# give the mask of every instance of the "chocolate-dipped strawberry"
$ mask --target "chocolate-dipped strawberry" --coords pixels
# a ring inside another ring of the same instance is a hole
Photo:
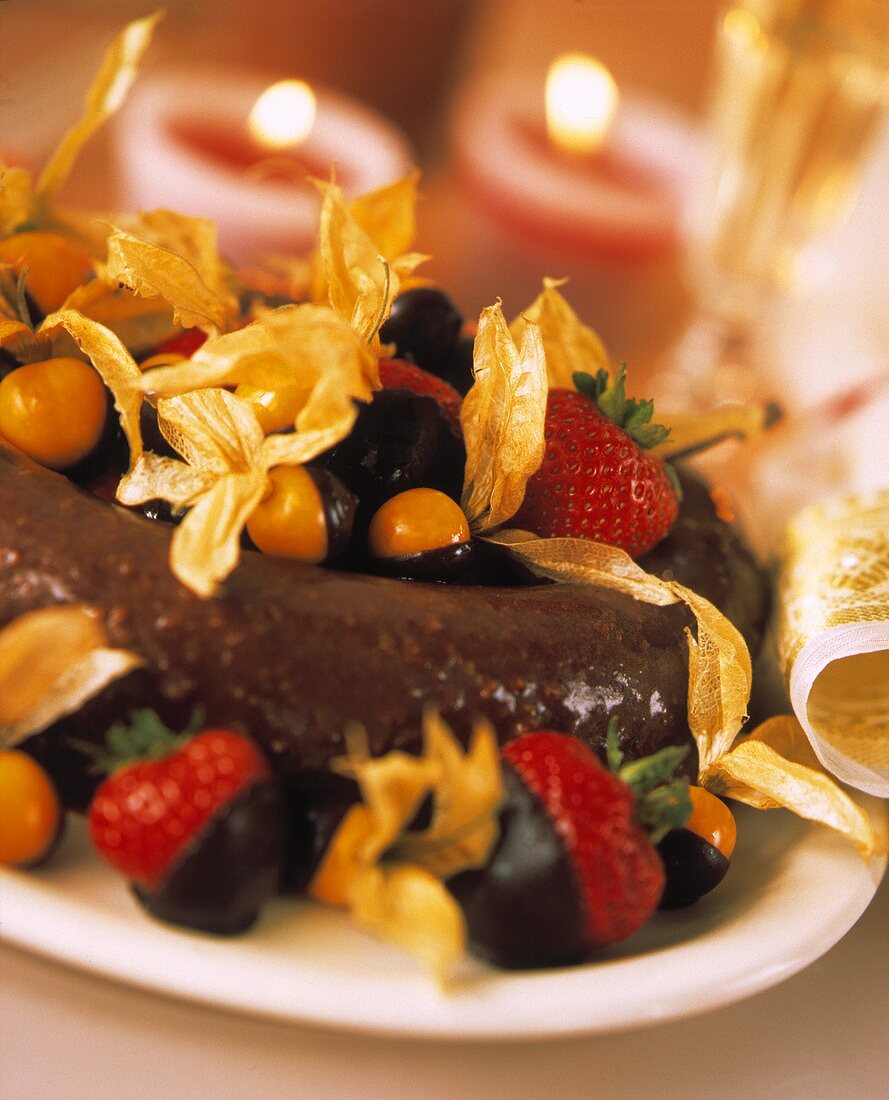
[[[500,816],[501,837],[486,867],[459,874],[448,883],[465,912],[472,951],[498,965],[511,968],[555,966],[577,962],[596,949],[626,938],[647,922],[656,909],[664,887],[664,870],[654,843],[663,832],[689,816],[685,782],[669,780],[683,752],[670,748],[614,772],[604,767],[588,747],[567,735],[545,731],[524,735],[504,747],[502,757],[508,796]],[[616,767],[621,763],[614,727],[609,733],[609,758]]]
[[[693,786],[689,788],[692,812],[682,827],[671,830],[657,845],[666,873],[666,883],[660,905],[662,909],[682,908],[692,904],[719,885],[728,871],[736,839],[736,826],[734,816],[722,800],[701,787]]]
[[[374,515],[368,530],[368,550],[378,570],[399,578],[435,581],[453,581],[465,574],[472,560],[474,548],[467,519],[461,508],[451,497],[435,489],[417,488],[401,493],[385,502]]]
[[[174,735],[150,712],[138,712],[129,727],[115,726],[108,734],[109,755],[101,762],[107,769],[122,757],[131,759],[113,771],[97,790],[88,813],[89,836],[98,854],[129,879],[139,900],[159,919],[218,934],[235,934],[253,925],[263,905],[280,886],[284,850],[285,818],[281,796],[264,756],[250,739],[225,729],[206,729],[196,734]]]

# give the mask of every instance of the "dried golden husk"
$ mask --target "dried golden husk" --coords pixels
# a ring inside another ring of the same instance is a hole
[[[526,326],[520,348],[513,341],[499,302],[482,312],[473,351],[474,384],[463,400],[460,416],[467,453],[462,505],[474,533],[480,534],[502,525],[518,511],[524,498],[527,481],[540,466],[545,450],[544,428],[548,388],[545,357],[539,329],[533,323]]]
[[[415,268],[429,257],[411,251],[416,233],[416,206],[420,172],[414,169],[407,177],[345,202],[345,214],[370,241],[375,251],[374,258],[381,257],[387,262],[396,282],[390,289],[392,296],[411,281]],[[323,302],[329,301],[329,288],[323,257],[320,251],[311,260],[308,275],[308,284],[312,301]],[[306,276],[291,265],[290,270],[294,277]],[[327,184],[321,184],[322,195]]]
[[[728,404],[707,411],[660,413],[658,418],[668,429],[669,434],[665,441],[651,448],[649,453],[667,459],[684,452],[732,438],[747,442],[754,441],[762,436],[771,422],[771,408],[762,404]]]
[[[0,239],[10,236],[33,220],[35,214],[33,181],[29,171],[21,167],[9,166],[0,156]]]
[[[312,896],[328,904],[348,907],[356,923],[403,947],[425,962],[440,979],[445,980],[465,953],[466,931],[461,909],[442,881],[465,868],[483,866],[498,838],[497,812],[505,795],[495,735],[485,723],[476,725],[469,750],[465,754],[445,723],[434,712],[427,712],[423,721],[424,751],[420,757],[394,751],[374,760],[367,755],[364,738],[352,731],[350,755],[338,763],[339,770],[357,779],[364,800],[348,812],[333,839],[309,889]],[[409,828],[422,801],[433,796],[432,821],[426,830],[414,833]]]
[[[295,408],[294,424],[299,427],[297,416],[312,402],[315,389],[324,378],[326,394],[334,384],[348,397],[368,402],[379,383],[377,359],[357,332],[328,306],[302,303],[265,312],[244,328],[207,341],[189,360],[145,372],[141,384],[144,391],[170,396],[205,387],[245,384],[261,390],[291,389],[308,395],[304,404]],[[313,412],[313,421],[317,424],[320,416]]]
[[[141,389],[141,372],[127,349],[116,335],[104,326],[74,310],[63,309],[48,316],[40,327],[39,334],[52,339],[56,332],[65,332],[73,339],[79,350],[90,362],[112,394],[122,427],[130,449],[130,464],[137,461],[143,450],[140,425],[140,412],[143,395]]]
[[[385,250],[407,233],[411,217],[402,211],[400,205],[406,205],[408,195],[393,189],[384,201],[375,202],[368,196],[360,210],[375,231],[380,242],[358,222],[345,202],[340,188],[333,182],[314,181],[322,195],[322,206],[320,215],[318,260],[320,276],[313,295],[317,299],[323,294],[339,316],[353,326],[366,342],[372,343],[389,314],[392,302],[402,283],[426,257],[416,253],[387,255]]]
[[[520,343],[528,324],[538,325],[545,354],[549,388],[574,389],[573,375],[577,372],[586,372],[594,376],[599,369],[609,369],[609,358],[605,348],[595,331],[581,321],[558,289],[568,281],[548,278],[543,279],[544,289],[534,302],[511,323],[510,330],[516,343]]]
[[[176,324],[186,328],[196,327],[212,336],[230,328],[237,316],[238,304],[226,281],[225,268],[217,253],[215,227],[208,220],[175,215],[165,210],[143,216],[141,228],[152,236],[152,240],[115,227],[107,240],[107,259],[103,267],[103,279],[113,283],[121,283],[148,300],[159,299],[170,307]]]
[[[806,819],[827,826],[853,842],[864,858],[885,850],[885,838],[878,837],[867,813],[824,770],[814,753],[798,720],[791,715],[781,715],[768,720],[701,771],[700,784],[722,797],[729,797],[760,809],[785,808]]]
[[[38,179],[36,190],[43,201],[51,200],[68,177],[75,161],[85,143],[122,105],[136,77],[141,59],[150,42],[156,25],[164,14],[159,11],[151,15],[129,23],[106,50],[100,69],[87,94],[83,116],[68,131]]]
[[[176,331],[172,309],[168,303],[158,298],[146,299],[135,294],[129,288],[97,278],[79,287],[66,299],[63,308],[80,313],[103,325],[117,336],[134,358],[144,355]]]
[[[137,655],[126,650],[110,648],[104,626],[97,611],[85,605],[66,605],[29,612],[16,618],[0,631],[0,747],[11,747],[66,715],[73,713],[110,683],[144,663]]]

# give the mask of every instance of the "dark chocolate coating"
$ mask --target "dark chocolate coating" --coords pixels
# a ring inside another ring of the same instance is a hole
[[[664,909],[682,908],[690,905],[715,888],[725,877],[731,862],[714,846],[690,830],[681,828],[672,830],[658,843],[658,851],[663,862],[666,874],[666,882],[659,908]]]
[[[372,559],[373,570],[382,574],[398,578],[438,582],[459,581],[471,568],[475,552],[476,543],[472,540],[462,543],[454,544],[430,550],[388,558]]]
[[[93,498],[0,443],[0,626],[28,610],[60,603],[85,602],[102,610],[111,643],[140,653],[148,666],[113,685],[75,714],[28,742],[28,749],[55,775],[65,770],[65,797],[80,805],[96,785],[79,753],[67,743],[68,734],[86,741],[100,741],[110,724],[135,707],[151,706],[172,729],[184,727],[196,707],[203,706],[207,722],[246,732],[261,745],[277,771],[288,777],[325,764],[344,751],[343,730],[351,720],[365,724],[371,753],[417,748],[423,707],[434,704],[463,737],[477,715],[489,719],[502,742],[529,730],[547,728],[577,735],[601,752],[610,714],[619,714],[623,749],[633,759],[668,744],[691,745],[685,768],[693,774],[697,759],[687,725],[688,648],[684,632],[694,621],[684,604],[656,607],[604,588],[555,585],[462,588],[400,581],[308,566],[247,552],[217,598],[202,601],[177,582],[168,568],[170,529]]]
[[[356,781],[331,771],[310,770],[287,778],[284,789],[288,815],[288,837],[283,885],[285,889],[300,892],[305,891],[315,874],[346,812],[361,799]]]
[[[134,893],[153,916],[164,921],[220,935],[232,935],[246,930],[255,922],[264,904],[277,893],[281,880],[286,833],[284,805],[277,782],[261,781],[242,791],[216,813],[204,829],[193,837],[159,886],[150,889],[134,884]]]
[[[589,950],[586,920],[577,879],[563,843],[542,806],[517,775],[508,761],[502,762],[507,798],[500,816],[501,835],[488,863],[483,869],[464,871],[446,883],[457,899],[466,918],[471,952],[503,968],[555,967],[579,961]]]
[[[692,588],[720,609],[741,632],[754,658],[760,648],[769,612],[769,587],[766,577],[745,545],[737,529],[719,519],[707,483],[686,468],[677,467],[684,498],[679,514],[668,535],[638,561],[644,569],[664,579],[674,579]]]

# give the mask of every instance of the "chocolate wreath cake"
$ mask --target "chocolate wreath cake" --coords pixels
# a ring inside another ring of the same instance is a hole
[[[703,481],[665,460],[739,429],[737,414],[654,425],[651,403],[627,397],[625,376],[550,280],[530,307],[508,324],[498,301],[469,329],[448,295],[412,275],[421,258],[411,251],[416,177],[348,203],[335,183],[323,184],[318,250],[309,262],[282,261],[259,277],[228,270],[207,222],[160,211],[96,225],[63,219],[50,201],[73,157],[65,148],[34,188],[27,174],[10,168],[0,210],[0,683],[23,697],[0,711],[0,727],[27,761],[41,763],[64,806],[89,811],[91,841],[156,916],[216,932],[242,931],[281,884],[340,906],[446,971],[468,937],[480,954],[508,966],[569,962],[638,928],[658,905],[691,902],[726,873],[733,840],[731,816],[715,796],[672,775],[702,776],[740,730],[767,608],[769,584]],[[64,653],[53,610],[85,615],[98,651],[127,656],[115,673],[42,702],[27,665],[37,637]],[[107,114],[119,100],[115,74],[134,65],[154,23],[140,20],[113,46],[89,109]],[[159,763],[129,763],[103,782],[96,770],[104,741],[119,757],[160,756]],[[528,936],[503,936],[516,905],[526,910]],[[170,734],[197,721],[202,731],[183,742]],[[18,864],[50,849],[19,845]],[[762,409],[744,421],[761,429]]]
[[[601,749],[610,712],[620,712],[627,732],[626,751],[637,757],[669,744],[691,744],[687,713],[688,661],[684,633],[694,620],[682,603],[659,608],[605,588],[554,585],[464,586],[426,584],[303,565],[249,552],[219,598],[204,601],[179,583],[168,568],[170,529],[101,501],[0,443],[0,626],[25,612],[60,602],[84,603],[101,609],[112,644],[140,653],[147,664],[31,743],[31,750],[61,776],[71,803],[82,806],[96,781],[67,741],[96,739],[116,719],[137,707],[152,706],[169,724],[182,726],[198,705],[210,721],[249,731],[283,774],[322,768],[344,749],[343,733],[350,721],[364,724],[375,755],[396,748],[416,749],[423,707],[432,703],[464,734],[475,716],[488,718],[503,741],[539,725],[575,733]],[[702,483],[687,479],[687,498],[669,539],[650,560],[729,611],[752,643],[757,641],[764,616],[767,585],[738,537],[718,515]]]

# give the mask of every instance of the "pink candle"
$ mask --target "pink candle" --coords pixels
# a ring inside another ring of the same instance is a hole
[[[328,89],[314,88],[315,112],[306,136],[288,143],[271,135],[264,140],[250,132],[250,112],[269,81],[256,75],[241,76],[219,71],[200,70],[195,72],[173,72],[137,85],[116,124],[124,188],[123,204],[143,211],[162,206],[213,219],[218,226],[221,249],[235,262],[245,262],[265,252],[304,253],[314,247],[320,198],[306,176],[328,178],[332,167],[348,196],[362,194],[408,174],[413,160],[405,139],[392,124],[362,104]]]
[[[528,305],[539,289],[541,275],[570,277],[565,293],[582,317],[598,328],[615,358],[648,359],[678,319],[684,297],[680,268],[683,206],[697,164],[697,142],[691,129],[672,114],[643,101],[605,102],[587,142],[572,131],[571,108],[579,105],[568,99],[562,132],[548,127],[543,84],[521,76],[499,75],[473,87],[459,102],[454,119],[453,141],[466,249],[456,286],[465,306],[473,310],[501,295],[510,314]]]

